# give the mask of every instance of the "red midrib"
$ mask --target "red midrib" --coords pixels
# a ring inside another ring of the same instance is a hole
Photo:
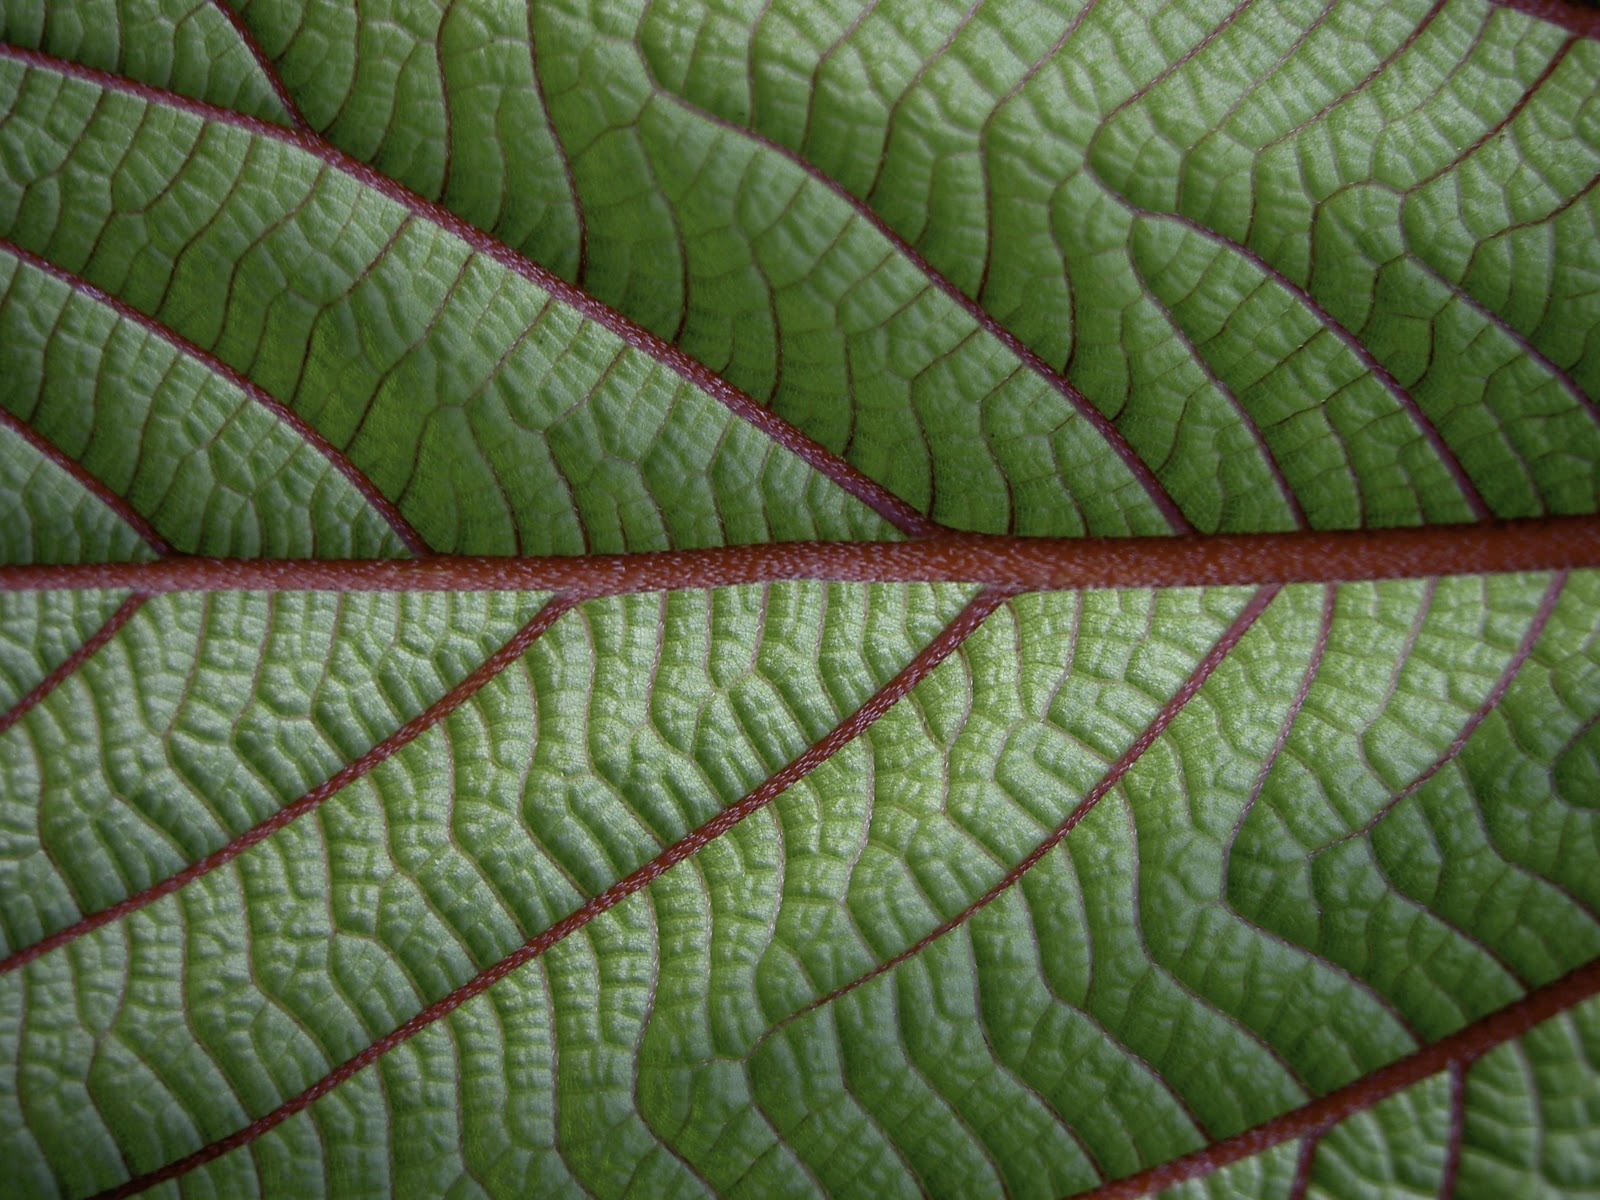
[[[1465,524],[1374,529],[1162,537],[1056,538],[948,532],[905,542],[800,541],[681,550],[571,556],[489,556],[437,555],[415,560],[241,559],[177,556],[153,562],[0,565],[0,590],[131,588],[146,592],[225,590],[436,591],[553,590],[578,598],[804,579],[844,582],[973,582],[1019,591],[1344,582],[1473,574],[1600,568],[1600,514]]]

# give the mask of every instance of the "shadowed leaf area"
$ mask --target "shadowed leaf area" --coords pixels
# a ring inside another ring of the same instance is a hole
[[[989,0],[971,7],[918,0],[365,0],[357,7],[311,0],[0,0],[0,1195],[610,1197],[1600,1197],[1600,298],[1600,13],[1554,0]],[[1413,578],[1361,550],[1347,580],[1153,588],[1131,568],[1108,588],[1038,590],[973,567],[962,534],[1157,539],[1400,528],[1566,531],[1592,548],[1539,569]],[[538,590],[340,586],[376,560],[559,555],[588,574]],[[333,559],[327,590],[231,584],[196,559]],[[178,590],[133,591],[95,568],[137,562],[192,569]],[[899,540],[939,564],[912,583],[887,566]],[[725,579],[676,573],[684,550],[743,567]],[[823,566],[764,576],[796,540]]]

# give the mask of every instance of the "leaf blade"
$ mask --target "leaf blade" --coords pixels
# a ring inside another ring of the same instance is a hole
[[[662,551],[616,557],[119,562],[117,504],[179,545],[260,553],[209,504],[124,485],[156,443],[120,446],[44,368],[6,464],[21,494],[0,584],[201,586],[209,595],[7,594],[0,835],[30,863],[55,838],[70,885],[34,889],[1,864],[8,928],[51,927],[164,873],[185,886],[0,976],[18,1115],[2,1133],[43,1186],[114,1187],[209,1147],[195,1183],[314,1192],[330,1177],[433,1191],[1001,1191],[1055,1194],[1219,1148],[1354,1087],[1370,1108],[1387,1065],[1546,983],[1599,951],[1591,865],[1600,667],[1593,640],[1596,431],[1589,367],[1593,47],[1518,14],[1467,2],[1375,8],[1338,4],[1112,14],[1104,9],[734,13],[674,4],[605,18],[544,9],[526,29],[465,6],[391,25],[256,3],[245,23],[216,10],[260,75],[329,133],[285,132],[14,49],[47,91],[11,98],[1,197],[17,238],[153,315],[306,413],[444,549]],[[1227,1169],[1280,1188],[1471,1184],[1496,1148],[1546,1126],[1587,1162],[1594,1130],[1538,1107],[1537,1087],[1461,1064],[1390,1104]],[[595,330],[618,340],[579,429],[548,421],[522,439],[476,417],[468,443],[437,435],[527,337],[556,357]],[[1069,532],[1158,528],[1180,511],[1203,528],[1368,527],[1352,538],[1044,543],[946,535],[931,523]],[[466,697],[524,588],[541,577],[577,608]],[[1018,584],[1110,586],[1006,599],[958,649],[936,632],[971,588],[889,585],[900,578]],[[873,727],[720,838],[724,797],[767,795],[809,740],[868,718]],[[588,894],[618,901],[481,996],[472,989]],[[1206,570],[1252,544],[1263,557],[1205,592],[1150,587],[1192,547]],[[249,607],[304,610],[305,643],[263,650]],[[265,519],[287,514],[228,451],[218,475]],[[867,698],[899,669],[956,650],[883,713]],[[1372,1130],[1428,1159],[1402,1180],[1362,1149]],[[1579,513],[1566,523],[1436,526],[1470,511]],[[371,654],[310,651],[329,610],[368,616],[335,634]],[[1522,1107],[1484,1139],[1487,1088],[1509,1086]],[[381,590],[331,603],[285,590],[294,580]],[[245,807],[216,781],[244,769],[272,781]],[[176,230],[155,270],[135,212]],[[578,277],[627,318],[520,256],[507,240]],[[391,1038],[439,996],[463,998],[414,1037]],[[443,610],[488,615],[475,636],[431,627]],[[1491,577],[1378,581],[1475,563]],[[202,93],[217,80],[191,62],[170,81]],[[322,786],[313,821],[271,825]],[[542,454],[564,469],[531,488],[522,474]],[[772,583],[814,570],[863,583]],[[190,877],[218,843],[246,850]],[[754,403],[766,395],[828,449]],[[430,582],[488,596],[415,597]],[[1094,405],[1061,424],[1079,383]],[[94,65],[139,75],[137,53]],[[162,664],[122,667],[143,644]]]

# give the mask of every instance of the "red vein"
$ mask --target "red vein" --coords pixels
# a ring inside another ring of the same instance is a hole
[[[1155,717],[1110,767],[1066,818],[1046,837],[984,893],[951,918],[938,925],[913,944],[838,987],[775,1022],[763,1037],[767,1037],[784,1025],[834,1001],[911,958],[963,924],[1013,886],[1063,840],[1084,819],[1156,741],[1264,611],[1279,589],[1273,585],[1258,590],[1179,688],[1158,711]]]
[[[1298,528],[1309,524],[1305,513],[1265,435],[1265,431],[1201,351],[1167,305],[1151,289],[1134,256],[1127,260],[1144,296],[1163,313],[1166,325],[1223,400],[1238,414]],[[1101,116],[1083,154],[1086,165],[1099,156],[1096,147],[1117,117],[1150,94],[1202,52],[1251,7],[1255,0],[1241,0],[1231,12],[1160,72]],[[1291,50],[1282,55],[1267,74],[1277,70],[1327,14],[1326,7],[1309,29],[1300,34]],[[1131,209],[1131,202],[1106,184],[1099,171],[1090,167],[1091,173],[1103,188]],[[1257,79],[1229,108],[1229,117],[1261,81]],[[1180,195],[1183,180],[1179,178]]]
[[[0,735],[2,735],[47,697],[50,693],[111,639],[134,615],[149,597],[136,594],[131,596],[86,640],[30,690],[0,715]]]
[[[1464,284],[1453,280],[1435,267],[1407,242],[1408,259],[1448,292],[1510,340],[1520,352],[1548,374],[1576,405],[1586,411],[1596,424],[1600,424],[1600,405],[1578,383],[1569,370],[1556,363],[1503,315],[1473,295]]]
[[[1236,414],[1255,446],[1258,458],[1262,461],[1296,528],[1307,528],[1311,523],[1284,470],[1283,465],[1267,438],[1266,430],[1240,398],[1234,388],[1220,375],[1210,359],[1205,355],[1171,308],[1151,287],[1146,272],[1141,269],[1136,258],[1130,254],[1127,265],[1145,299],[1162,314],[1169,334],[1180,344],[1190,362],[1194,363],[1211,387]]]
[[[224,1138],[218,1139],[191,1154],[99,1194],[98,1200],[118,1200],[181,1176],[251,1142],[310,1105],[367,1066],[643,888],[771,802],[870,727],[956,649],[1010,595],[1004,589],[984,589],[892,679],[818,741],[739,800],[576,909],[461,986],[425,1008],[277,1108]]]
[[[1512,124],[1561,65],[1576,44],[1577,38],[1569,38],[1560,45],[1538,75],[1526,85],[1516,100],[1499,120],[1486,128],[1473,142],[1457,153],[1447,162],[1416,181],[1407,188],[1407,199],[1450,172],[1456,170]],[[1407,227],[1403,213],[1399,225],[1402,230]]]
[[[455,162],[455,121],[453,113],[453,96],[445,63],[446,26],[455,10],[453,0],[447,0],[438,18],[438,23],[433,32],[434,61],[438,82],[438,109],[443,128],[442,135],[442,163],[436,196],[441,202],[450,189]],[[356,40],[361,40],[359,32]]]
[[[1200,1177],[1294,1139],[1319,1133],[1399,1092],[1458,1063],[1466,1064],[1600,992],[1600,959],[1579,968],[1452,1034],[1307,1104],[1246,1131],[1169,1162],[1080,1194],[1075,1200],[1132,1200]]]
[[[1547,588],[1531,621],[1498,677],[1477,707],[1470,713],[1448,746],[1426,767],[1375,811],[1366,822],[1313,853],[1319,855],[1353,840],[1369,835],[1406,799],[1413,795],[1430,779],[1458,756],[1482,721],[1496,709],[1526,662],[1555,609],[1567,578],[1566,572],[1557,572]],[[1465,931],[1457,928],[1455,933],[1476,945],[1505,969],[1510,976],[1518,978],[1517,974],[1492,951]],[[1400,656],[1401,663],[1411,660],[1410,646]]]
[[[571,161],[556,126],[539,66],[538,41],[535,30],[536,7],[530,4],[528,8],[527,25],[530,70],[535,92],[548,134],[560,163],[571,198],[576,227],[577,259],[573,282],[581,287],[586,277],[588,262],[588,240],[586,214]]]
[[[1054,538],[948,532],[910,542],[802,541],[632,553],[560,556],[482,556],[442,554],[420,559],[242,559],[183,556],[152,562],[0,565],[0,590],[124,588],[153,593],[226,590],[438,591],[555,590],[579,598],[805,579],[845,582],[976,582],[1022,591],[1339,582],[1600,567],[1600,514],[1401,528],[1148,537]]]
[[[1359,337],[1335,317],[1310,291],[1253,249],[1181,213],[1155,211],[1139,207],[1102,179],[1100,184],[1129,211],[1152,220],[1170,220],[1255,266],[1267,280],[1289,293],[1321,328],[1343,344],[1406,415],[1426,440],[1477,520],[1491,520],[1494,514],[1461,461],[1434,421],[1425,413],[1413,395]]]
[[[410,212],[434,224],[508,270],[524,278],[706,394],[907,534],[921,537],[943,528],[937,522],[677,347],[434,201],[428,200],[312,132],[294,130],[31,49],[0,43],[0,57],[78,80],[295,147],[383,195]]]
[[[1114,119],[1150,94],[1203,52],[1233,24],[1251,8],[1256,0],[1237,0],[1234,8],[1217,23],[1209,27],[1197,41],[1164,67],[1147,82],[1141,85],[1101,116],[1084,157],[1098,157],[1095,144]]]
[[[976,139],[976,155],[983,169],[979,173],[983,193],[985,250],[976,295],[980,300],[987,292],[994,264],[997,223],[995,190],[993,184],[995,154],[990,145],[992,132],[1002,113],[1058,54],[1094,10],[1099,0],[1086,0],[1066,21],[1065,26],[1043,55],[1031,63],[985,115]],[[1076,304],[1070,287],[1067,291],[1067,330],[1073,337],[1067,361],[1069,369],[1076,352],[1077,342]]]
[[[196,362],[264,408],[332,464],[378,512],[412,553],[431,553],[429,545],[394,504],[352,460],[299,415],[245,375],[179,333],[80,276],[1,236],[0,251],[51,277],[73,290],[110,309],[117,317],[134,324]]]
[[[1392,50],[1359,81],[1337,94],[1312,114],[1259,147],[1258,152],[1273,148],[1310,128],[1339,106],[1350,102],[1375,82],[1418,42],[1446,7],[1448,0],[1433,0],[1428,10],[1412,28],[1403,41]],[[1252,209],[1246,231],[1253,229],[1256,213]],[[1248,231],[1244,240],[1250,241]]]
[[[171,555],[173,548],[145,517],[124,497],[110,489],[106,484],[34,428],[7,410],[0,408],[0,424],[10,429],[27,442],[45,458],[69,475],[113,512],[159,555]]]
[[[312,128],[304,116],[272,60],[268,57],[241,13],[237,11],[225,0],[212,0],[213,5],[228,22],[257,65],[293,127],[312,133]]]
[[[1553,578],[1523,636],[1501,673],[1483,700],[1469,716],[1446,749],[1395,796],[1368,825],[1369,830],[1396,803],[1414,793],[1447,764],[1457,757],[1482,721],[1498,707],[1505,694],[1529,657],[1556,607],[1567,578],[1563,571]]]
[[[1466,1070],[1468,1063],[1460,1058],[1450,1063],[1450,1110],[1446,1146],[1446,1154],[1437,1194],[1445,1199],[1456,1195],[1456,1185],[1459,1172],[1465,1119]]]
[[[1337,592],[1330,588],[1325,591],[1316,640],[1301,679],[1280,724],[1271,749],[1261,763],[1249,795],[1239,813],[1224,849],[1222,877],[1228,879],[1230,857],[1245,823],[1250,816],[1297,722],[1301,711],[1321,669],[1329,645],[1336,614]]]
[[[1212,123],[1212,132],[1217,133],[1227,128],[1247,102],[1251,101],[1266,84],[1275,79],[1288,62],[1305,51],[1313,35],[1325,24],[1339,0],[1324,0],[1322,8],[1311,22],[1298,30],[1293,41],[1268,68],[1260,72],[1230,103],[1226,111]],[[1194,153],[1198,146],[1183,150],[1180,166],[1176,174],[1177,196],[1174,208],[1180,211],[1189,211],[1189,206],[1184,203],[1184,195],[1191,173]],[[1204,140],[1209,140],[1209,133]]]
[[[1192,532],[1194,528],[1150,467],[1131,446],[1123,432],[1081,390],[945,274],[896,231],[873,208],[802,155],[762,133],[733,122],[665,89],[657,88],[689,112],[780,155],[845,202],[939,291],[959,305],[984,331],[1002,344],[1030,371],[1063,396],[1080,417],[1086,420],[1131,474],[1176,534]]]
[[[819,54],[811,71],[803,126],[800,135],[800,143],[803,148],[810,140],[814,125],[814,118],[819,107],[818,100],[823,91],[822,74],[833,58],[877,11],[879,0],[866,0],[844,30]]]
[[[315,809],[336,792],[370,772],[423,733],[440,723],[510,664],[520,658],[530,645],[576,602],[569,597],[556,597],[548,602],[503,645],[429,707],[297,799],[211,853],[162,880],[0,959],[0,975],[14,970],[102,926],[126,916],[229,863],[256,844]]]
[[[1568,370],[1558,365],[1502,314],[1473,295],[1464,284],[1451,279],[1411,246],[1407,237],[1406,251],[1411,261],[1459,300],[1505,335],[1528,357],[1549,374],[1576,404],[1585,409],[1594,420],[1600,423],[1600,405],[1581,388]],[[1575,37],[1563,42],[1537,77],[1528,84],[1504,116],[1447,163],[1412,184],[1401,199],[1401,215],[1398,225],[1403,234],[1410,226],[1405,211],[1421,189],[1454,170],[1511,126],[1565,61],[1577,42]]]
[[[1319,1131],[1303,1139],[1297,1158],[1295,1172],[1288,1195],[1288,1200],[1304,1200],[1310,1185],[1316,1155],[1323,1132]]]
[[[43,456],[69,475],[127,524],[158,556],[169,556],[174,548],[134,506],[33,427],[4,408],[0,408],[0,423],[26,441]],[[0,716],[0,735],[6,731],[40,703],[116,634],[148,599],[148,595],[136,593],[125,601],[101,627]],[[0,249],[11,249],[10,243],[0,238]],[[18,256],[27,259],[32,257],[24,252]]]
[[[1337,608],[1337,589],[1329,586],[1325,591],[1316,640],[1297,688],[1280,724],[1272,747],[1259,767],[1249,795],[1241,807],[1223,847],[1220,877],[1225,880],[1231,879],[1231,859],[1239,838],[1280,758],[1323,666],[1330,641]],[[1409,1019],[1387,996],[1342,964],[1323,958],[1320,963],[1376,1005],[1416,1042],[1421,1040]],[[1228,911],[1232,917],[1264,939],[1298,954],[1308,952],[1279,933],[1229,904]]]
[[[1130,213],[1150,219],[1170,219],[1251,263],[1268,279],[1292,294],[1320,325],[1344,344],[1388,393],[1428,441],[1477,519],[1486,520],[1494,515],[1449,444],[1411,394],[1365,344],[1331,314],[1310,292],[1249,246],[1223,235],[1182,212],[1161,212],[1140,206],[1107,181],[1093,165],[1092,144],[1084,163],[1095,180]],[[1243,0],[1221,25],[1209,31],[1191,50],[1102,118],[1095,134],[1096,140],[1118,114],[1153,90],[1192,57],[1201,51],[1254,1]],[[1407,48],[1432,20],[1431,12],[1401,48]],[[1244,413],[1259,443],[1266,447],[1259,431]],[[1277,464],[1268,452],[1268,463],[1276,472]],[[1191,349],[1192,356],[1204,364],[1204,359]]]
[[[873,179],[863,199],[869,206],[884,180],[888,168],[897,127],[905,123],[902,115],[906,105],[927,75],[944,57],[977,15],[981,7],[981,0],[973,0],[960,15],[941,43],[930,55],[922,57],[911,77],[899,86],[899,92],[883,116],[883,138]]]

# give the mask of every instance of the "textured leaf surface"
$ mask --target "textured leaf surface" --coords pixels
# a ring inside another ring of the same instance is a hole
[[[0,590],[0,1192],[21,1195],[995,1195],[1600,1194],[1600,570],[1338,582],[1031,592],[948,568],[930,582],[802,580],[567,591]],[[0,566],[224,558],[383,560],[451,554],[590,556],[787,542],[939,541],[943,530],[1066,536],[1365,529],[1600,511],[1600,20],[1584,9],[1482,3],[992,4],[443,4],[0,0]]]

